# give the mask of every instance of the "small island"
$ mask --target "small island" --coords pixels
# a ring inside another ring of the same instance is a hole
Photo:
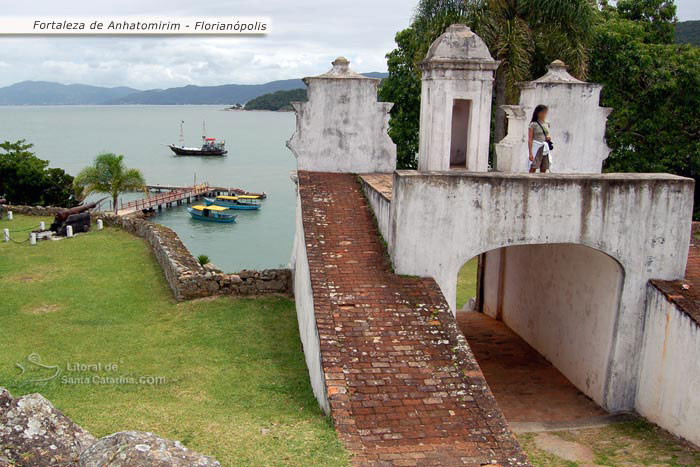
[[[291,102],[306,101],[307,99],[307,91],[303,88],[277,91],[272,93],[265,94],[249,101],[243,109],[248,110],[288,111],[292,111]]]

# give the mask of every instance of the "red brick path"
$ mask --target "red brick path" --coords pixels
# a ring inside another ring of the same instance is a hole
[[[299,182],[305,238],[310,269],[317,326],[321,342],[322,362],[333,422],[340,437],[354,455],[353,460],[356,465],[528,465],[525,456],[509,430],[490,390],[436,283],[431,279],[400,277],[391,272],[384,248],[356,176],[345,174],[312,173],[299,171]]]
[[[691,240],[687,262],[686,272],[684,280],[676,281],[670,281],[652,280],[651,282],[660,290],[664,293],[669,300],[675,304],[700,326],[700,223],[694,221],[693,226]]]

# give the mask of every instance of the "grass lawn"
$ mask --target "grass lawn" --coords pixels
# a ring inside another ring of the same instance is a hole
[[[466,263],[459,272],[457,286],[457,309],[461,309],[466,304],[470,298],[476,297],[477,293],[477,278],[478,258],[474,258]]]
[[[294,302],[285,298],[241,299],[222,298],[175,304],[158,264],[143,241],[121,230],[108,228],[60,241],[43,241],[34,246],[0,242],[0,384],[17,396],[38,391],[77,423],[99,437],[125,429],[151,431],[163,437],[181,440],[187,447],[217,458],[224,465],[346,465],[349,457],[340,444],[328,418],[322,414],[312,394],[298,336]],[[20,230],[51,219],[16,215],[13,221],[0,220],[0,229]],[[29,354],[37,354],[45,368],[28,361]],[[44,383],[31,382],[52,377],[59,369],[61,374]],[[26,238],[27,232],[12,234],[17,241]],[[84,367],[100,363],[100,368]]]
[[[552,435],[570,443],[580,452],[581,448],[589,452],[592,458],[587,460],[567,460],[538,446],[536,441],[538,434],[532,433],[518,435],[518,439],[533,465],[543,467],[571,467],[589,465],[597,465],[614,467],[633,466],[700,466],[700,451],[653,425],[640,419],[637,421],[615,424],[602,428],[586,429],[552,433]],[[574,453],[573,448],[570,454]]]

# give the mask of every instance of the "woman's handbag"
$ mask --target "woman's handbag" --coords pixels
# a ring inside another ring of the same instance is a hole
[[[550,140],[548,140],[546,141],[550,150],[550,151],[554,149],[554,143]],[[545,137],[547,137],[547,133],[544,128],[538,120],[537,122],[538,124],[542,130]]]

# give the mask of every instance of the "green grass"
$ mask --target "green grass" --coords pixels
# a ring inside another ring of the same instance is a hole
[[[470,298],[476,297],[477,291],[477,278],[478,258],[474,258],[466,263],[459,272],[457,286],[457,309],[461,309],[466,304]]]
[[[602,428],[558,432],[553,434],[567,441],[575,442],[590,448],[595,455],[595,464],[612,467],[635,466],[668,466],[675,467],[700,465],[700,451],[694,448],[688,443],[683,442],[661,429],[639,418],[635,421],[615,424]],[[565,460],[538,448],[535,443],[535,433],[518,434],[518,439],[533,465],[540,467],[574,467],[582,464]]]
[[[344,465],[349,460],[328,419],[321,412],[311,392],[297,329],[294,302],[285,298],[241,299],[222,298],[177,304],[173,300],[162,273],[144,241],[120,230],[108,228],[60,241],[44,241],[35,246],[0,243],[0,382],[16,396],[38,391],[80,425],[99,437],[124,429],[151,431],[163,437],[181,440],[187,447],[217,458],[225,465]],[[95,384],[91,377],[154,378],[157,384]],[[56,370],[43,368],[26,361],[32,352],[39,355],[43,364],[60,366],[61,375],[43,385],[28,381],[51,376]],[[13,222],[0,221],[0,228],[25,229],[45,219],[17,215]],[[102,370],[69,371],[68,364],[103,364]],[[16,366],[18,362],[25,367],[25,374]],[[76,384],[86,377],[88,384]]]

